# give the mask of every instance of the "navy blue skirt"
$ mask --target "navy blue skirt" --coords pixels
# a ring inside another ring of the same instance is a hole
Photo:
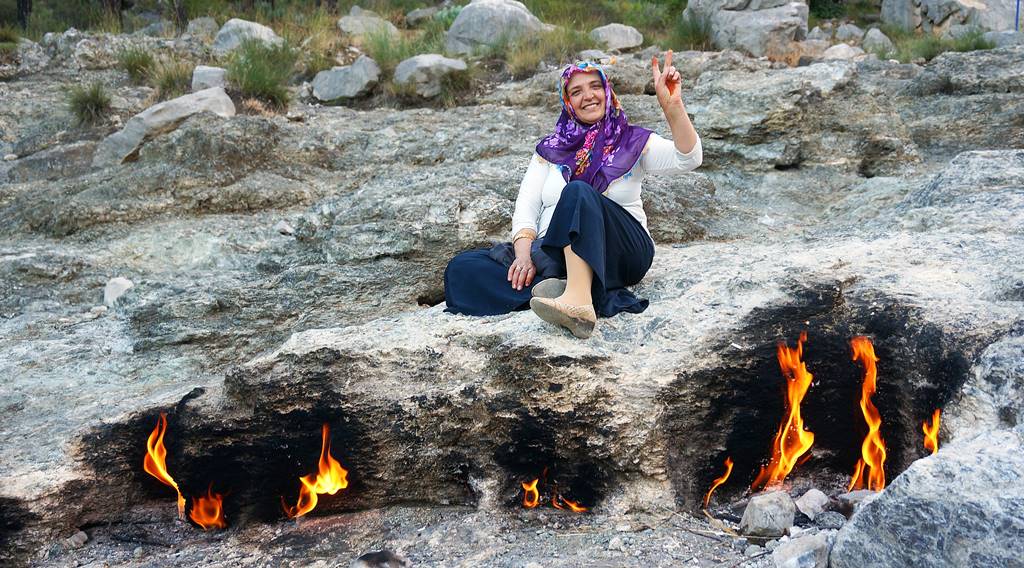
[[[592,298],[598,316],[611,317],[622,311],[640,314],[649,306],[648,300],[638,298],[625,287],[639,283],[653,263],[654,244],[642,225],[620,205],[582,181],[571,181],[563,189],[544,237],[533,241],[530,253],[537,272],[530,285],[517,291],[507,279],[508,270],[516,256],[511,242],[499,243],[490,248],[475,249],[458,254],[447,265],[444,276],[446,312],[477,316],[496,315],[529,308],[532,286],[548,278],[566,278],[566,267],[563,248],[567,245],[593,269]]]

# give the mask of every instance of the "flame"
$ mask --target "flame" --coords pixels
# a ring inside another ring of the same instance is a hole
[[[932,453],[930,454],[935,454],[938,449],[938,433],[940,425],[940,409],[935,409],[932,415],[931,423],[930,426],[927,420],[922,423],[922,429],[925,437],[924,440],[924,447]]]
[[[538,506],[540,501],[539,493],[537,489],[537,485],[539,481],[539,477],[530,482],[521,482],[524,491],[523,498],[523,506],[527,508],[534,508]]]
[[[223,529],[228,527],[223,513],[223,494],[212,493],[212,483],[206,495],[193,499],[192,507],[188,517],[206,531],[212,528]]]
[[[299,478],[301,485],[297,504],[293,508],[283,504],[285,512],[290,519],[304,515],[314,509],[318,502],[318,494],[333,494],[348,487],[347,475],[348,471],[342,467],[340,463],[330,455],[329,425],[325,423],[322,427],[322,447],[317,474],[311,474]]]
[[[711,487],[704,497],[704,508],[707,508],[711,497],[716,488],[725,482],[729,477],[733,469],[733,462],[731,457],[727,457],[724,463],[726,470],[724,474],[718,478],[714,480]]]
[[[576,502],[567,499],[556,492],[553,497],[551,502],[554,507],[561,510],[567,508],[572,511],[578,513],[587,511],[587,509]]]
[[[792,470],[801,456],[809,450],[813,443],[814,434],[804,429],[804,425],[800,410],[800,405],[810,386],[813,378],[802,361],[802,345],[807,339],[807,333],[802,331],[796,348],[792,349],[782,342],[778,344],[777,355],[782,373],[787,383],[787,388],[784,418],[774,439],[772,457],[768,465],[762,467],[757,477],[751,486],[752,490],[761,487],[780,484]]]
[[[871,397],[876,391],[877,370],[875,364],[878,360],[874,352],[871,341],[867,337],[859,336],[850,340],[853,353],[853,360],[860,360],[864,366],[864,377],[860,406],[869,429],[862,444],[862,456],[858,462],[848,490],[865,488],[864,474],[867,473],[866,487],[871,490],[880,491],[885,487],[884,463],[886,459],[886,448],[880,433],[881,415],[871,401]]]
[[[163,441],[167,426],[166,413],[161,413],[156,426],[147,439],[147,453],[145,457],[143,466],[145,471],[163,483],[175,489],[178,495],[177,504],[179,518],[184,520],[185,500],[177,484],[167,471],[166,460],[167,450]]]

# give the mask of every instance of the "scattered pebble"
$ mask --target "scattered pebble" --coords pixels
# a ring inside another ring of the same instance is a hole
[[[822,529],[840,529],[846,522],[846,517],[840,513],[833,511],[826,511],[816,517],[815,522],[816,526]]]
[[[283,235],[290,236],[294,235],[295,230],[287,221],[281,220],[275,225],[274,230]]]
[[[756,556],[762,552],[762,547],[755,544],[751,544],[745,548],[744,553],[745,556],[750,557]]]
[[[78,531],[67,539],[67,543],[73,548],[80,548],[85,545],[88,540],[88,535],[83,531]]]
[[[19,158],[17,154],[10,153],[12,154],[6,154],[3,159],[6,161],[13,161]]]
[[[134,549],[132,554],[135,559],[139,559],[143,557],[144,553],[143,547],[139,546]]]

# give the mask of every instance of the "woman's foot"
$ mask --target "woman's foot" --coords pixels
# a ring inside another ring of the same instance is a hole
[[[549,278],[534,285],[531,291],[531,297],[556,298],[564,293],[567,283],[567,279]]]
[[[571,305],[554,298],[533,297],[530,301],[530,307],[540,318],[548,322],[565,327],[578,338],[588,338],[592,333],[596,325],[597,315],[592,304],[582,305]]]

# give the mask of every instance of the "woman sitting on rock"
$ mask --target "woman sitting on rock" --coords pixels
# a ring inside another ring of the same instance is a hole
[[[622,311],[642,313],[649,303],[624,287],[639,283],[653,262],[654,247],[640,197],[643,174],[671,174],[693,170],[702,163],[701,142],[686,113],[681,97],[681,80],[668,51],[662,71],[655,56],[651,61],[657,99],[669,124],[674,142],[646,129],[629,124],[602,68],[586,61],[570,65],[562,72],[560,83],[562,110],[554,131],[539,142],[520,187],[512,220],[512,241],[460,253],[449,262],[444,275],[446,312],[480,316],[501,314],[530,307],[543,320],[566,327],[578,338],[590,337],[599,315],[610,317]]]

